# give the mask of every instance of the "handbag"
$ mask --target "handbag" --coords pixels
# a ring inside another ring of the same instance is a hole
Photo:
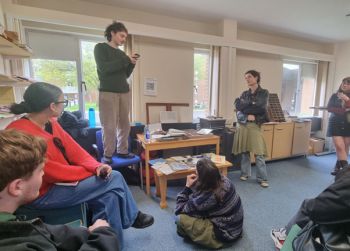
[[[310,220],[307,225],[302,229],[293,241],[293,250],[298,251],[349,251],[350,249],[349,223],[329,224],[317,224]]]

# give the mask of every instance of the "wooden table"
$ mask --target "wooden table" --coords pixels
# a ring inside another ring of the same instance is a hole
[[[167,193],[167,181],[170,180],[184,178],[188,175],[194,173],[195,173],[195,169],[190,169],[186,170],[183,170],[172,173],[167,175],[163,173],[158,170],[154,170],[155,175],[156,189],[156,195],[161,197],[160,203],[160,207],[163,209],[167,207],[166,197]],[[229,162],[227,161],[226,160],[224,164],[218,164],[216,165],[220,171],[223,175],[227,176],[227,168],[232,166],[233,165]]]
[[[154,140],[146,141],[143,134],[137,134],[137,139],[141,144],[145,151],[145,159],[146,181],[146,193],[150,196],[150,171],[149,169],[150,151],[158,150],[162,150],[188,147],[208,145],[216,145],[216,154],[219,155],[220,149],[220,137],[215,135],[208,135],[199,137],[169,141],[158,141]]]

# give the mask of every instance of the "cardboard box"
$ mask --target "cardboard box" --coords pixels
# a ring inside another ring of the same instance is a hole
[[[319,153],[324,151],[325,140],[320,138],[310,138],[309,143],[309,153],[312,154]]]

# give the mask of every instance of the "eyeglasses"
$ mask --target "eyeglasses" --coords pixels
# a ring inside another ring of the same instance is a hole
[[[68,106],[68,100],[64,100],[62,101],[58,101],[54,103],[56,104],[63,103],[65,108],[66,107]]]

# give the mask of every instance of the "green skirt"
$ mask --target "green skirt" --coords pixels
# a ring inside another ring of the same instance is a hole
[[[262,135],[261,128],[255,123],[249,122],[246,124],[239,124],[236,132],[234,136],[233,149],[232,153],[236,155],[238,154],[248,152],[254,153],[256,155],[262,155],[267,156],[267,150],[266,146],[265,141]]]

